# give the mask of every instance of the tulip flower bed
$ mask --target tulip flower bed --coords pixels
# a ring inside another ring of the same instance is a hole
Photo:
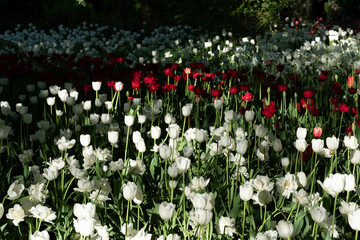
[[[1,35],[7,46],[0,56],[0,173],[0,239],[161,239],[165,240],[184,239],[357,239],[360,221],[359,197],[360,127],[358,99],[360,74],[359,35],[353,35],[353,30],[327,30],[318,22],[310,26],[294,20],[272,32],[252,39],[246,37],[236,43],[227,38],[231,34],[226,32],[221,36],[202,35],[197,30],[179,27],[155,29],[151,36],[115,30],[112,35],[106,27],[84,25],[74,30],[61,28],[47,35],[33,27]]]

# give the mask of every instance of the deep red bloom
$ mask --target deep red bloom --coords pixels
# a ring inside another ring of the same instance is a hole
[[[219,89],[212,89],[211,92],[212,96],[216,99],[218,99],[222,96],[223,92]]]
[[[239,87],[241,91],[249,91],[249,85],[240,85]]]
[[[92,86],[90,84],[86,84],[83,86],[83,90],[86,92],[88,92],[91,88],[92,90]]]
[[[204,82],[212,82],[210,81],[214,80],[215,74],[211,73],[206,73],[205,77],[203,77]]]
[[[315,91],[310,90],[306,90],[305,92],[304,90],[304,97],[307,98],[311,98],[313,96],[314,92]]]
[[[195,87],[194,85],[189,85],[188,87],[189,91],[193,92]]]
[[[353,95],[354,94],[358,91],[357,90],[356,88],[348,88],[348,90],[349,94]]]
[[[326,70],[322,70],[321,73],[322,74],[326,76],[328,75],[328,71]]]
[[[348,126],[346,130],[348,136],[349,135],[353,135],[352,125],[351,125],[349,126]]]
[[[140,71],[134,71],[133,73],[133,77],[137,79],[138,79],[142,78],[142,72]]]
[[[301,98],[300,101],[302,107],[305,108],[307,107],[307,100],[303,98]]]
[[[278,72],[282,72],[284,69],[284,65],[277,65],[276,68]]]
[[[263,115],[268,118],[269,118],[273,117],[276,112],[276,107],[274,102],[272,100],[269,105],[265,105],[263,111],[262,110],[262,115]]]
[[[174,75],[173,70],[170,68],[165,68],[164,70],[164,74],[169,77],[173,77]]]
[[[194,79],[198,79],[203,76],[202,74],[196,71],[193,71],[193,77]]]
[[[140,91],[141,81],[139,79],[135,78],[133,78],[132,83],[132,88],[136,91]]]
[[[290,79],[293,80],[293,81],[298,80],[299,76],[293,73],[290,73],[289,76]]]
[[[175,81],[180,81],[181,79],[182,78],[178,75],[177,74],[174,78]]]
[[[242,97],[242,100],[245,101],[251,101],[253,96],[250,92],[246,92]]]
[[[336,95],[340,95],[344,94],[344,92],[341,88],[341,85],[338,84],[338,82],[334,82],[333,87],[332,89],[334,94]]]
[[[167,83],[163,85],[162,88],[164,93],[169,92],[176,90],[176,86],[173,84],[167,84]]]
[[[343,103],[341,103],[340,106],[340,111],[345,113],[349,111],[350,107]]]
[[[179,68],[179,64],[175,63],[173,63],[171,68],[174,70],[175,70]]]
[[[144,83],[148,85],[156,84],[157,80],[158,79],[156,79],[154,74],[151,73],[149,74],[148,75],[144,77]]]
[[[278,85],[279,91],[283,92],[287,90],[287,84],[280,84]]]
[[[107,86],[109,87],[113,87],[115,85],[116,81],[114,80],[110,81],[107,81]]]
[[[241,115],[245,115],[245,112],[248,110],[246,108],[242,107],[239,109],[239,113],[240,111]]]
[[[239,91],[238,87],[236,86],[232,86],[229,90],[230,94],[237,94]]]
[[[334,97],[331,97],[330,99],[330,103],[334,105],[337,105],[339,103],[339,99]]]
[[[327,76],[323,74],[322,73],[319,77],[319,79],[321,82],[325,82],[327,80]]]
[[[147,85],[150,92],[157,92],[159,88],[160,85],[158,84],[150,84],[152,85]]]
[[[130,94],[128,97],[128,101],[129,99],[130,101],[134,99],[134,95]]]
[[[226,80],[230,79],[230,76],[225,73],[223,75],[222,73],[222,77],[225,81]]]
[[[351,109],[351,113],[353,117],[356,117],[357,115],[357,109],[353,107]]]

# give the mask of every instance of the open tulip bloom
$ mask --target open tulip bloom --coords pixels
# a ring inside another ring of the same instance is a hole
[[[19,27],[0,35],[9,51],[0,49],[0,191],[0,239],[111,239],[172,239],[302,239],[357,238],[360,227],[359,199],[360,127],[358,99],[360,82],[360,37],[353,29],[327,28],[320,22],[306,23],[301,19],[288,19],[273,32],[234,42],[229,32],[201,34],[202,30],[184,26],[161,27],[149,32],[133,32],[85,23],[73,30],[60,26],[50,31],[39,31],[32,24],[26,29]]]

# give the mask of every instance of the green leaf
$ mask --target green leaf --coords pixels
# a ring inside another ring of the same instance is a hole
[[[241,207],[240,202],[241,200],[239,195],[236,195],[233,206],[234,207],[230,210],[229,217],[231,217],[235,219],[240,215],[241,215],[242,211],[240,208]]]

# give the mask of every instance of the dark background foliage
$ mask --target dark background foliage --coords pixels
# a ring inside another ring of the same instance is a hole
[[[84,21],[104,25],[116,26],[123,29],[136,30],[144,28],[152,29],[158,26],[164,26],[184,24],[196,27],[200,26],[209,30],[219,31],[225,28],[232,31],[237,35],[254,35],[270,29],[274,24],[285,19],[285,17],[296,18],[301,17],[305,20],[313,20],[317,17],[321,17],[330,24],[337,24],[357,28],[359,22],[357,18],[360,16],[359,0],[195,0],[179,0],[175,1],[161,0],[30,0],[13,1],[9,0],[0,0],[0,30],[13,29],[18,23],[26,26],[29,22],[43,29],[52,28],[60,24],[71,27],[75,26]]]

